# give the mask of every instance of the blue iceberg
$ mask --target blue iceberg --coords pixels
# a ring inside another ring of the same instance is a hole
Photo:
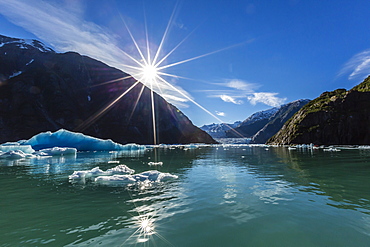
[[[128,144],[124,145],[116,143],[109,139],[105,140],[85,135],[81,133],[77,133],[67,130],[61,129],[53,133],[49,131],[38,134],[34,136],[28,140],[18,142],[23,145],[31,145],[33,149],[37,150],[58,147],[64,147],[75,148],[79,151],[103,151],[126,150],[130,151],[133,150],[140,150],[145,149],[145,146],[134,144]]]

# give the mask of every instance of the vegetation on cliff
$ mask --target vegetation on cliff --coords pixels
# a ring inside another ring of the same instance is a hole
[[[324,92],[317,98],[307,104],[290,119],[286,122],[279,132],[266,142],[270,144],[293,144],[312,143],[321,145],[346,144],[350,145],[355,144],[370,144],[370,75],[360,84],[348,91],[344,89],[338,89],[331,92]]]

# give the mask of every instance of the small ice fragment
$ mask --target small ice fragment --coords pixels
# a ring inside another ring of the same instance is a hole
[[[109,164],[116,163],[117,163],[118,165],[119,161],[108,161]]]
[[[163,162],[149,162],[148,165],[151,166],[162,166],[163,164]]]

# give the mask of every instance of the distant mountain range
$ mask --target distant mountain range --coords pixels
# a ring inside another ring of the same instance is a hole
[[[319,145],[370,145],[370,75],[360,84],[348,91],[344,89],[338,89],[331,92],[324,92],[317,98],[310,102],[300,110],[287,122],[284,125],[278,133],[268,140],[268,144],[302,144],[313,143]]]
[[[203,125],[203,126],[199,128],[203,130],[206,132],[214,138],[225,138],[226,136],[226,131],[236,127],[242,123],[241,121],[237,121],[231,124],[223,123],[217,124],[215,123],[207,125]]]
[[[253,114],[242,122],[241,124],[232,130],[230,130],[226,131],[226,136],[229,138],[237,138],[242,136],[247,138],[251,138],[268,123],[270,118],[277,112],[279,108],[275,107],[270,109],[262,111],[257,112]]]
[[[310,101],[307,99],[302,99],[285,104],[279,107],[275,107],[267,110],[257,112],[253,114],[242,122],[239,121],[232,124],[217,124],[205,125],[200,128],[210,134],[214,138],[238,138],[242,137],[247,138],[251,138],[251,143],[255,144],[259,144],[264,143],[271,137],[278,132],[287,120],[291,117],[302,107]]]
[[[119,143],[153,144],[153,127],[150,90],[141,83],[135,84],[136,80],[129,75],[117,69],[108,66],[101,62],[74,52],[57,53],[37,40],[27,40],[12,38],[0,35],[0,143],[8,141],[16,141],[22,139],[27,139],[41,132],[62,129],[80,132],[95,137],[112,140]],[[192,124],[190,120],[176,107],[168,103],[158,94],[154,93],[157,143],[216,143],[209,135]]]

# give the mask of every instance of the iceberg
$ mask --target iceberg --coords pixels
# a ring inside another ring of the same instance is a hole
[[[134,144],[128,144],[124,145],[116,143],[109,139],[105,140],[85,135],[81,133],[77,133],[67,130],[61,129],[53,133],[49,131],[38,134],[34,136],[28,140],[20,141],[20,144],[25,145],[31,145],[33,149],[37,150],[50,148],[57,147],[64,147],[75,148],[79,151],[103,151],[122,150],[126,150],[130,151],[135,150],[141,150],[145,149],[145,146]]]

